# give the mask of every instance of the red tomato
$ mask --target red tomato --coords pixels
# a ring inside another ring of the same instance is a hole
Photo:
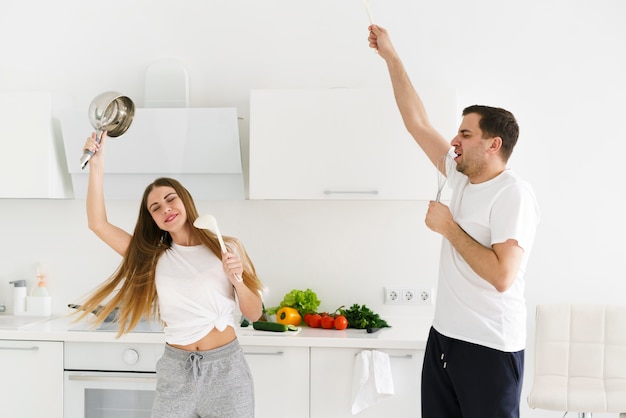
[[[332,329],[334,326],[334,317],[328,315],[322,317],[321,324],[322,328],[327,329]]]
[[[304,319],[305,324],[310,326],[309,321],[310,321],[310,317],[314,314],[310,313],[307,313],[305,314],[303,319]]]
[[[321,315],[317,314],[313,314],[309,319],[309,323],[308,325],[313,328],[318,328],[320,327],[322,318]]]
[[[334,323],[334,327],[338,330],[343,330],[347,328],[348,326],[348,321],[345,316],[341,315],[339,315],[335,317]]]

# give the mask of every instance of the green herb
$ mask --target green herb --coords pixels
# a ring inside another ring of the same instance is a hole
[[[376,313],[371,310],[365,305],[353,304],[349,309],[338,309],[345,316],[348,321],[348,327],[351,328],[361,329],[372,328],[379,328],[390,327],[390,325]]]
[[[320,303],[315,292],[310,289],[306,289],[305,291],[294,289],[285,295],[279,306],[273,307],[267,309],[268,314],[273,315],[282,307],[290,307],[296,309],[302,317],[307,313],[312,313],[316,311],[320,304]]]

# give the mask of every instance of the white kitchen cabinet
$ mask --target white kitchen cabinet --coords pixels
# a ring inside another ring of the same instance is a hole
[[[309,417],[309,347],[259,346],[243,346],[246,359],[250,367],[254,382],[255,394],[255,418],[284,418]]]
[[[0,340],[0,368],[1,372],[0,381],[0,414],[5,417],[38,417],[63,418],[63,342],[57,342],[6,340]]]
[[[0,198],[66,198],[72,196],[70,179],[64,168],[62,145],[55,139],[51,109],[51,94],[47,92],[0,92],[0,125],[2,129],[0,136]]]
[[[342,199],[429,200],[436,196],[438,180],[435,168],[405,129],[392,92],[391,88],[339,89],[252,90],[250,98],[250,164],[249,199]],[[432,123],[446,136],[452,138],[457,130],[456,93],[452,90],[425,85],[419,89],[428,111]]]
[[[356,355],[362,350],[358,348],[325,348],[311,347],[311,409],[310,418],[346,418],[351,417],[353,371]],[[357,417],[364,418],[372,418],[389,417],[400,418],[409,417],[413,418],[421,416],[420,390],[421,384],[421,370],[423,358],[423,350],[379,349],[389,354],[394,385],[394,395],[386,398],[360,412]]]

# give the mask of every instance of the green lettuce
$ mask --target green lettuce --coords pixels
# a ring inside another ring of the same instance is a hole
[[[289,307],[296,309],[302,317],[307,313],[312,313],[317,312],[317,308],[319,307],[320,303],[315,292],[310,289],[306,289],[305,291],[294,289],[285,295],[279,306],[272,307],[267,309],[267,313],[274,316],[280,308]]]

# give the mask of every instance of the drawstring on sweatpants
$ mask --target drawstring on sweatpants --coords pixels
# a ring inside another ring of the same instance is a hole
[[[189,363],[189,367],[186,367],[186,370],[192,370],[194,378],[194,380],[197,380],[198,376],[202,375],[201,374],[199,362],[203,359],[203,356],[194,352],[192,352],[187,359],[187,361],[185,361]]]

